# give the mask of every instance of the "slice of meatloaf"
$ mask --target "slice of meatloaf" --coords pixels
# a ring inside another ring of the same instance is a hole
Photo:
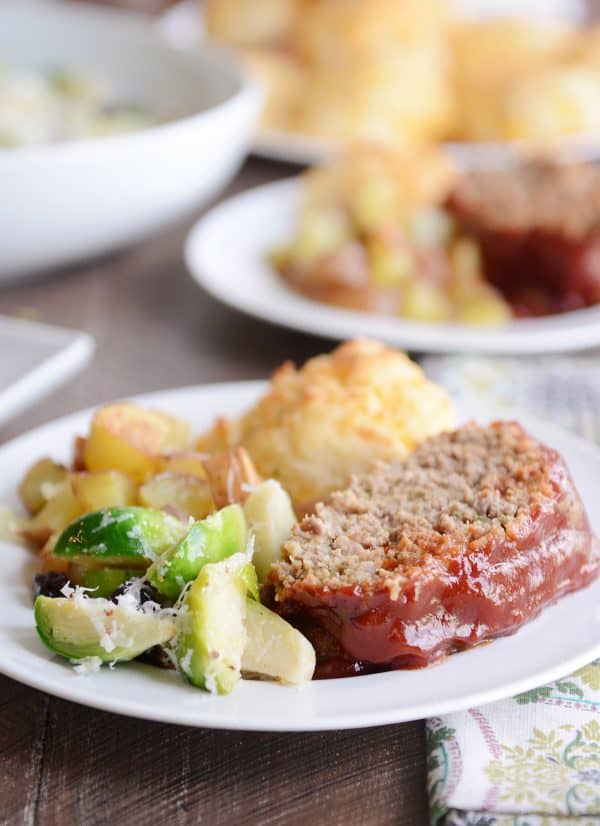
[[[568,165],[535,161],[522,163],[510,171],[480,170],[464,176],[450,197],[447,205],[460,232],[474,237],[481,251],[485,277],[502,292],[519,316],[544,315],[572,310],[600,303],[600,168],[590,164]]]
[[[600,571],[600,556],[585,511],[560,454],[533,439],[516,422],[497,422],[487,427],[471,424],[427,440],[404,461],[379,466],[372,474],[356,477],[348,489],[335,493],[300,522],[271,572],[276,607],[306,632],[317,648],[320,676],[331,676],[371,670],[423,666],[447,653],[517,629],[547,604],[589,582]]]

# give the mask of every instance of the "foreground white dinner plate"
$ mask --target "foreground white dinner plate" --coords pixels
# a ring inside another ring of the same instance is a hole
[[[354,728],[418,719],[492,701],[533,687],[569,673],[600,655],[600,581],[558,602],[512,636],[451,657],[431,668],[315,682],[296,688],[263,682],[242,681],[229,697],[212,696],[188,685],[175,673],[140,664],[122,664],[87,677],[76,674],[67,661],[52,656],[36,636],[32,612],[31,580],[36,560],[27,550],[5,541],[0,541],[3,574],[0,583],[0,672],[56,696],[109,711],[142,718],[203,727],[251,730],[301,731]],[[16,504],[15,487],[25,468],[42,455],[69,461],[73,437],[88,430],[90,410],[55,421],[0,448],[0,501]],[[209,425],[217,414],[235,414],[255,400],[264,387],[262,383],[239,383],[173,390],[142,397],[140,401],[186,418],[199,430]],[[591,444],[525,415],[520,419],[537,436],[559,450],[568,462],[596,532],[600,534],[600,512],[597,507],[597,492],[600,488],[600,451]],[[481,422],[493,416],[493,412],[479,412]]]
[[[288,287],[267,260],[271,250],[289,241],[294,235],[300,198],[300,179],[290,179],[255,188],[221,203],[196,224],[189,236],[186,247],[186,261],[193,278],[207,291],[224,303],[255,317],[284,326],[335,339],[342,339],[360,336],[376,338],[416,352],[458,352],[504,354],[570,351],[600,344],[600,306],[543,318],[516,320],[500,327],[485,328],[453,323],[429,323],[335,307],[309,300]]]

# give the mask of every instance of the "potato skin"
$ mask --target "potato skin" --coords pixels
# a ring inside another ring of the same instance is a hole
[[[102,509],[107,507],[133,505],[136,501],[136,487],[134,482],[126,475],[118,471],[111,470],[94,473],[86,472],[73,473],[70,478],[74,494],[81,506],[84,513]]]
[[[161,473],[176,473],[190,475],[202,479],[206,479],[206,474],[204,468],[205,455],[194,451],[177,451],[165,455],[162,459]]]
[[[213,452],[237,445],[244,446],[263,478],[277,478],[291,496],[295,504],[324,497],[333,490],[344,487],[352,474],[369,470],[376,461],[403,457],[421,441],[429,436],[452,427],[455,421],[454,407],[446,391],[426,379],[421,369],[403,354],[376,342],[356,340],[344,344],[330,354],[311,359],[299,371],[291,364],[284,365],[275,372],[268,392],[256,405],[238,420],[219,420],[212,429],[198,440],[197,450]]]
[[[167,509],[175,512],[183,517],[192,517],[196,520],[204,518],[215,509],[211,490],[207,481],[191,474],[172,472],[165,472],[150,479],[138,489],[138,500],[141,505],[160,509]]]
[[[42,458],[29,468],[19,485],[18,491],[20,498],[24,505],[31,514],[35,514],[39,512],[53,495],[60,484],[66,480],[68,472],[65,466],[57,463],[48,458]]]
[[[247,452],[243,447],[236,447],[232,449],[213,454],[204,460],[204,467],[216,508],[219,509],[231,504],[242,503],[247,499],[252,489],[262,481]]]
[[[69,523],[83,513],[81,505],[74,493],[70,478],[67,477],[55,494],[30,520],[26,522],[21,531],[23,537],[39,546],[47,545],[52,537],[56,538]]]
[[[144,409],[128,402],[104,407],[97,411],[92,421],[91,429],[83,450],[83,458],[86,469],[93,471],[118,470],[128,475],[138,483],[161,471],[161,454],[171,451],[188,449],[190,438],[188,425],[179,420],[156,411]]]

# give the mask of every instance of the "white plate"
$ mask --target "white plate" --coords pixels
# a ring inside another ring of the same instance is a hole
[[[62,385],[83,368],[91,359],[94,349],[94,339],[87,334],[58,327],[7,317],[0,316],[0,425]]]
[[[176,674],[140,664],[119,665],[88,677],[78,676],[64,660],[53,658],[37,637],[33,623],[30,583],[35,563],[24,549],[1,541],[2,575],[0,582],[0,671],[22,682],[55,695],[90,706],[141,718],[203,727],[251,730],[300,731],[355,728],[417,719],[492,701],[528,689],[573,671],[600,654],[600,580],[583,591],[564,598],[512,636],[451,657],[432,668],[314,682],[300,688],[244,680],[228,697],[215,697],[190,687]],[[38,457],[49,454],[66,461],[70,455],[74,435],[87,431],[90,411],[64,418],[38,429],[0,448],[0,502],[15,502],[14,489],[24,469]],[[254,401],[265,385],[255,382],[182,389],[141,397],[142,402],[187,418],[198,430],[209,425],[217,414],[235,414]],[[590,444],[525,415],[521,420],[533,433],[559,450],[568,462],[596,530],[600,533],[600,511],[597,507],[597,492],[600,487],[600,451]],[[478,417],[482,422],[494,415],[482,411]]]
[[[248,314],[280,325],[335,339],[342,339],[362,336],[375,338],[418,352],[460,352],[501,354],[570,351],[600,344],[600,306],[543,318],[513,321],[501,327],[481,328],[453,323],[428,323],[334,307],[306,299],[287,286],[268,263],[268,255],[273,248],[288,242],[294,236],[300,193],[299,179],[290,179],[253,189],[221,203],[196,224],[189,236],[186,247],[186,262],[194,279],[210,293],[224,303]]]

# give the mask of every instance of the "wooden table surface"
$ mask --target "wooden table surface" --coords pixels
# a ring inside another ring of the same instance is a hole
[[[0,676],[0,824],[96,824],[121,821],[130,824],[251,824],[346,823],[420,826],[426,822],[424,726],[421,722],[358,731],[306,734],[259,734],[193,729],[134,720],[97,711],[47,696]],[[188,221],[123,253],[27,284],[0,289],[0,313],[36,313],[41,320],[87,330],[97,339],[96,357],[87,372],[0,432],[0,442],[61,414],[117,397],[188,384],[265,377],[282,359],[302,360],[332,346],[330,342],[268,326],[228,310],[203,294],[186,273],[181,252]],[[230,192],[290,174],[290,168],[251,159],[230,188]]]

